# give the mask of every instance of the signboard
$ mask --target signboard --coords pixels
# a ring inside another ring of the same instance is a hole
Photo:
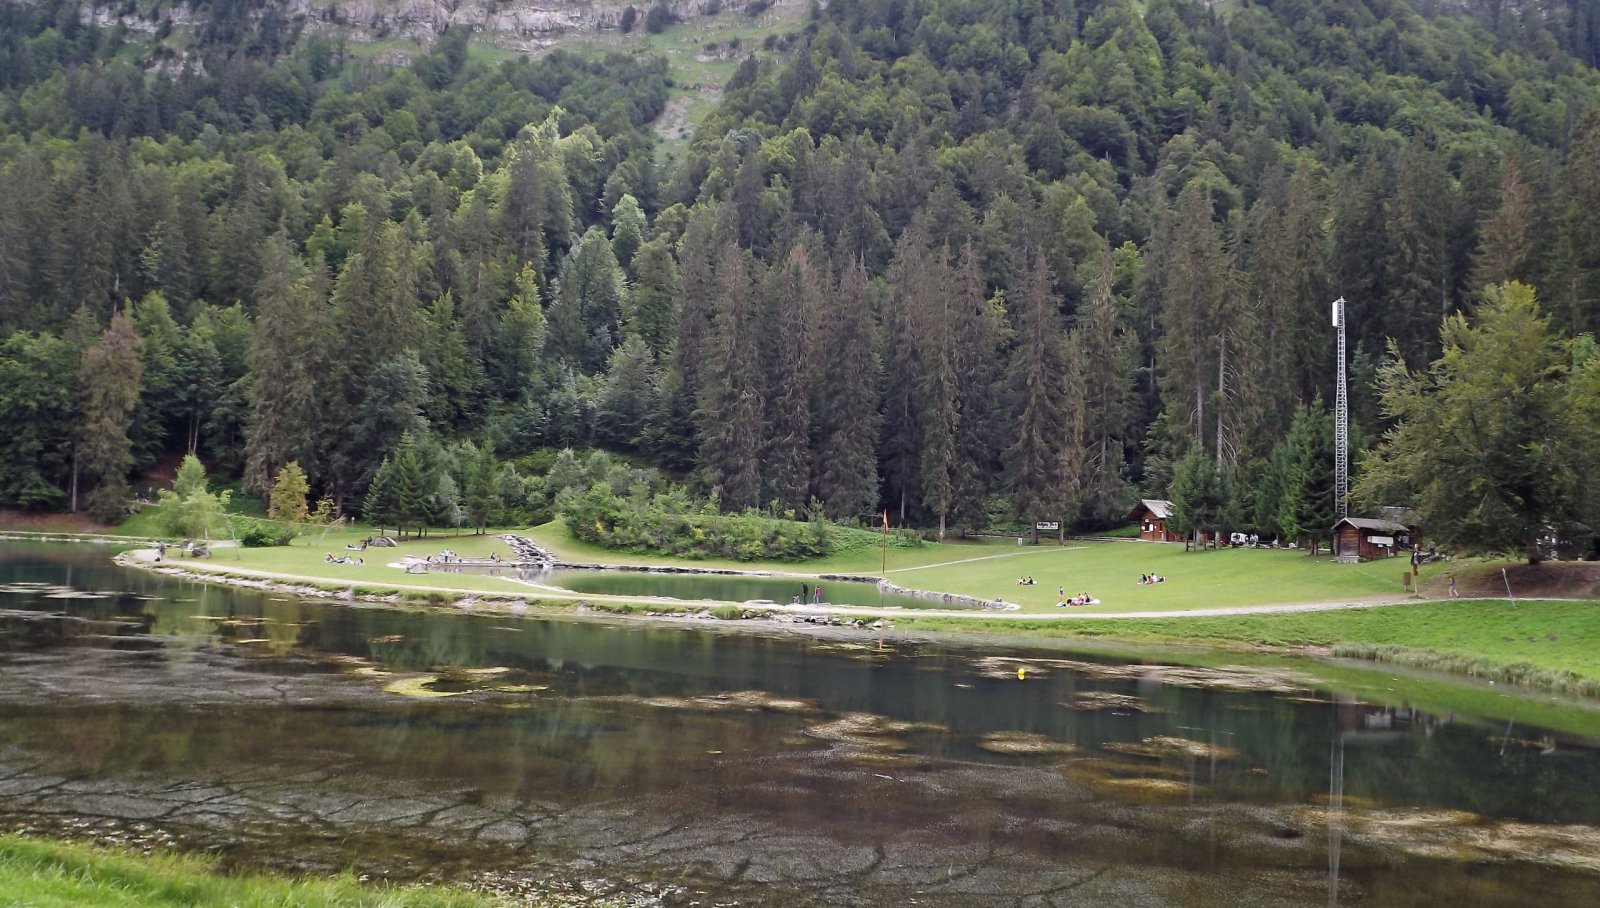
[[[1056,521],[1040,521],[1035,523],[1035,530],[1040,531],[1058,531],[1060,528],[1060,523]]]
[[[1373,545],[1387,547],[1392,547],[1394,544],[1394,538],[1389,536],[1372,536],[1368,538],[1368,542]]]

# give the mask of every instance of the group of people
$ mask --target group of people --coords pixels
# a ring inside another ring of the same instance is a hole
[[[1036,580],[1031,576],[1026,576],[1022,577],[1019,577],[1017,581],[1017,585],[1028,586],[1036,585]]]
[[[325,556],[325,563],[336,564],[343,564],[364,565],[364,560],[358,556],[335,556],[329,551]]]
[[[805,604],[808,602],[812,604],[821,604],[822,598],[820,583],[813,585],[802,582],[802,591],[800,595],[793,597],[790,604]]]
[[[1068,598],[1065,593],[1064,586],[1058,589],[1058,600],[1057,607],[1068,607],[1085,606],[1099,602],[1085,592],[1075,596]]]
[[[1166,578],[1164,576],[1152,574],[1142,574],[1137,582],[1141,585],[1147,585],[1165,582]]]

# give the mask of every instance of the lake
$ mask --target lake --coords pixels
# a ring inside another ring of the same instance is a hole
[[[566,887],[646,904],[879,905],[1452,905],[1600,904],[1600,752],[1595,741],[1502,721],[1373,704],[1288,669],[1202,668],[1026,647],[896,638],[843,629],[815,635],[721,625],[493,616],[308,602],[169,580],[111,565],[105,549],[0,544],[0,828],[215,851],[229,867],[358,872],[399,880],[489,881],[499,889]]]

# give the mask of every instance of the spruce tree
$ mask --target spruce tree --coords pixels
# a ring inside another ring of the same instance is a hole
[[[1583,114],[1575,130],[1561,182],[1564,202],[1560,210],[1559,257],[1556,297],[1553,308],[1561,314],[1561,321],[1571,334],[1600,331],[1600,107],[1590,106]]]
[[[89,513],[97,520],[110,522],[123,515],[127,493],[127,473],[132,463],[131,445],[128,434],[138,400],[142,371],[142,343],[127,313],[119,310],[112,318],[108,327],[97,344],[86,351],[78,371],[78,386],[83,417],[79,432],[76,452],[76,471],[81,481],[92,489],[87,500]]]
[[[916,283],[918,308],[915,312],[920,372],[915,390],[920,430],[920,485],[925,505],[939,518],[939,539],[944,539],[953,502],[959,467],[957,449],[960,427],[957,364],[957,349],[968,341],[957,336],[957,300],[953,297],[959,289],[948,262],[948,249],[937,258],[924,261],[925,272]]]
[[[820,358],[824,364],[821,382],[828,407],[819,413],[820,461],[818,468],[818,494],[831,520],[859,519],[871,513],[878,504],[878,479],[875,446],[880,424],[880,384],[883,379],[877,344],[877,331],[872,315],[871,290],[863,267],[859,262],[841,269],[836,291],[824,300],[827,312]]]
[[[931,287],[928,278],[931,259],[920,228],[914,225],[900,237],[887,276],[888,286],[881,317],[884,334],[883,368],[885,373],[882,436],[879,455],[884,482],[883,495],[900,525],[920,506],[922,495],[921,483],[922,431],[917,395],[922,373],[917,313]]]
[[[998,343],[1005,330],[1003,306],[987,297],[973,247],[970,242],[964,245],[952,292],[955,324],[954,363],[956,402],[956,429],[949,512],[950,521],[963,533],[983,528],[987,521],[987,503],[999,447],[997,440],[996,386],[999,379]]]
[[[1061,521],[1063,533],[1068,519],[1069,485],[1075,480],[1065,472],[1069,462],[1064,454],[1078,439],[1069,437],[1065,345],[1048,267],[1042,256],[1035,255],[1020,297],[1018,343],[1011,366],[1013,400],[1011,442],[1004,453],[1014,510],[1018,517],[1030,525],[1043,520]]]
[[[1120,317],[1115,296],[1115,260],[1109,247],[1102,245],[1098,258],[1099,270],[1088,287],[1086,302],[1075,331],[1077,356],[1084,386],[1083,431],[1084,458],[1082,484],[1084,499],[1083,515],[1092,525],[1108,526],[1125,516],[1132,496],[1122,472],[1131,407],[1132,388],[1130,378],[1135,368],[1135,339]]]
[[[769,353],[764,359],[768,366],[766,433],[763,457],[766,498],[777,502],[800,513],[810,500],[813,457],[811,412],[814,346],[810,326],[820,318],[823,292],[820,275],[805,241],[795,243],[781,266],[770,271],[767,292],[771,323]]]
[[[759,505],[761,489],[759,456],[764,413],[758,339],[754,308],[755,282],[751,275],[755,261],[730,242],[723,247],[717,269],[714,308],[705,364],[705,379],[697,412],[701,438],[699,458],[707,483],[729,510],[740,510]]]

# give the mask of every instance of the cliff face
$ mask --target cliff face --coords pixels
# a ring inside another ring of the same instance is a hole
[[[583,35],[617,34],[625,10],[632,5],[638,18],[636,30],[643,32],[645,14],[656,0],[374,0],[266,0],[254,14],[260,16],[270,9],[310,31],[337,31],[356,41],[369,42],[408,39],[425,47],[449,28],[470,27],[481,39],[510,50],[535,52]],[[187,4],[96,3],[82,9],[84,21],[101,26],[120,25],[133,32],[153,34],[166,23],[179,28],[193,25],[197,17]],[[743,12],[753,0],[666,0],[667,7],[681,20],[691,20],[722,11]],[[773,3],[756,0],[760,8],[798,6],[799,0]]]

